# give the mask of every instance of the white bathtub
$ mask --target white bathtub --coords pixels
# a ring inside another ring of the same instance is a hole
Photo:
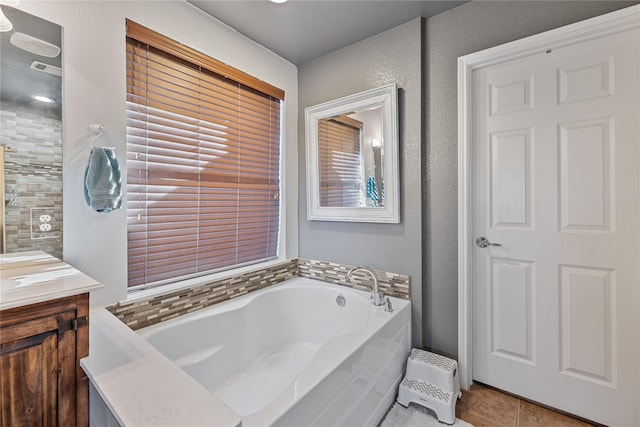
[[[371,304],[367,293],[305,278],[297,278],[212,307],[136,331],[148,342],[241,416],[243,427],[275,425],[290,426],[354,426],[377,425],[394,399],[410,347],[410,303],[405,300],[391,298],[394,310],[391,314]],[[344,297],[344,306],[337,305],[338,296]]]

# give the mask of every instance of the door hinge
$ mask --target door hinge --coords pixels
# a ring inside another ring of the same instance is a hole
[[[79,328],[88,324],[88,316],[82,316],[69,320],[71,321],[66,321],[62,319],[58,318],[58,335],[59,337],[68,331],[77,331]]]
[[[88,325],[88,316],[82,316],[76,318],[72,320],[72,327],[74,331],[76,331],[81,327]]]

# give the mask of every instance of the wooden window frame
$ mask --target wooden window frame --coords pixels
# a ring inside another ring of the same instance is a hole
[[[180,43],[139,24],[134,21],[127,19],[126,22],[127,32],[127,36],[154,47],[165,52],[187,61],[195,65],[200,66],[220,75],[274,97],[283,101],[285,97],[284,91],[261,80],[224,63],[214,59],[194,49]]]

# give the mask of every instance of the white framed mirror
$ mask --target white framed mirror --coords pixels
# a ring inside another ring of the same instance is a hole
[[[397,88],[395,83],[305,108],[305,116],[307,163],[307,216],[309,220],[363,222],[398,223],[400,219],[399,205]]]

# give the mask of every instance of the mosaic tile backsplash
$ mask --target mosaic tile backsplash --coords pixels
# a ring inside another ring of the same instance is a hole
[[[299,258],[298,261],[298,275],[304,277],[320,280],[336,284],[343,285],[362,290],[370,290],[373,284],[370,275],[359,271],[354,273],[348,283],[345,279],[346,275],[353,266],[324,261],[319,261]],[[378,280],[380,290],[386,295],[407,299],[410,299],[410,277],[406,275],[375,270]]]
[[[223,301],[229,300],[297,276],[297,260],[292,260],[274,266],[253,272],[214,281],[209,283],[159,295],[148,299],[132,302],[122,302],[106,308],[133,330],[135,330],[202,309]]]
[[[373,282],[370,276],[356,272],[348,283],[343,279],[352,266],[328,262],[305,259],[294,259],[263,269],[164,294],[134,302],[121,302],[106,308],[134,331],[139,329],[208,307],[287,280],[299,276],[320,280],[364,290],[370,290]],[[376,270],[380,289],[387,295],[408,299],[410,295],[410,276]]]

